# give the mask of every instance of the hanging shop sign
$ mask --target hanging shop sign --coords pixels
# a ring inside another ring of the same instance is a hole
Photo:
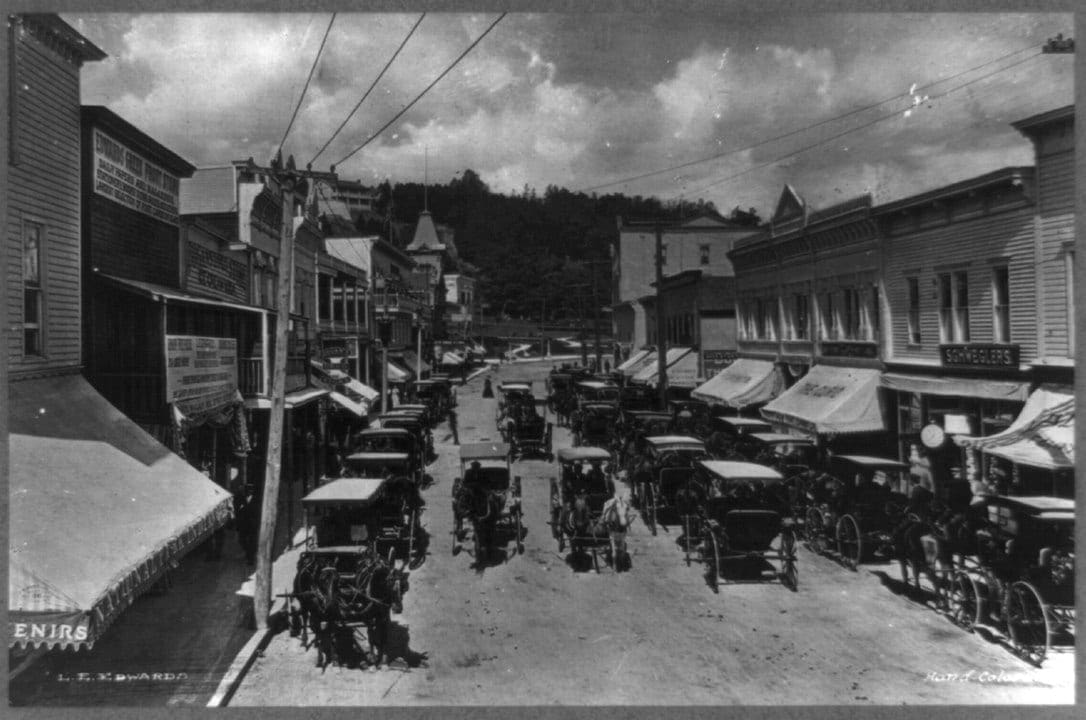
[[[711,377],[730,365],[737,359],[737,353],[733,350],[702,350],[702,356],[705,377]]]
[[[357,340],[353,337],[324,337],[322,336],[320,340],[321,348],[321,358],[324,360],[335,358],[350,358],[357,357]]]
[[[954,344],[952,345],[940,345],[940,355],[943,366],[985,368],[996,368],[1017,369],[1019,365],[1019,345],[989,344]]]
[[[243,303],[248,303],[248,272],[246,265],[222,253],[217,252],[189,240],[186,245],[186,264],[185,273],[186,289],[205,293],[214,296]]]
[[[237,341],[233,338],[182,336],[166,335],[166,402],[175,405],[187,416],[215,410],[233,402],[238,388],[237,367]]]
[[[179,178],[175,175],[148,160],[138,153],[96,128],[93,133],[93,155],[94,191],[100,195],[156,219],[175,225],[179,225]]]

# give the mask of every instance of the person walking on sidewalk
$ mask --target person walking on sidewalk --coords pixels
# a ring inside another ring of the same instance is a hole
[[[448,421],[450,430],[453,438],[454,444],[459,445],[457,418],[456,409],[450,406],[448,413]]]

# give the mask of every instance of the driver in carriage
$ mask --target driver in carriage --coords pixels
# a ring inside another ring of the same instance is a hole
[[[605,494],[607,490],[606,478],[602,468],[602,460],[592,460],[590,469],[584,478],[585,488],[586,492],[594,494]]]

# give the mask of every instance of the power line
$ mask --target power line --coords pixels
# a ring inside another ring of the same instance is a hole
[[[309,164],[312,164],[324,151],[338,135],[364,102],[384,75],[403,48],[419,26],[427,13],[422,13],[419,18],[404,39],[358,102],[332,135],[311,159]]]
[[[910,92],[897,94],[866,106],[852,110],[846,113],[763,140],[746,147],[733,149],[661,169],[581,189],[577,192],[589,192],[604,188],[627,183],[722,158],[730,155],[748,151],[822,126],[878,107],[894,100],[914,94]],[[1007,54],[971,68],[912,89],[913,91],[930,88],[984,68],[993,64],[1030,50],[1043,47],[1037,44]]]
[[[360,145],[336,163],[337,167],[364,148],[410,109],[415,104],[447,74],[505,17],[507,13],[502,13],[461,55],[418,95],[389,121]]]
[[[900,115],[902,111],[898,110],[881,116],[861,125],[854,127],[761,164],[754,166],[691,191],[684,190],[683,194],[695,195],[723,183],[745,175],[756,170],[770,166],[855,132]],[[964,88],[1041,56],[1040,52],[980,77],[968,81],[941,94],[928,98],[929,101],[945,97]]]
[[[289,123],[279,144],[276,156],[281,151],[284,144],[296,118],[322,52],[337,14],[337,13],[333,13],[317,53],[312,64],[310,71]]]

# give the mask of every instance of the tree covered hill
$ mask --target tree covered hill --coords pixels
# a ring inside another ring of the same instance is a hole
[[[470,168],[456,175],[448,184],[425,187],[426,204],[436,223],[452,227],[460,258],[478,268],[479,291],[488,314],[503,313],[513,318],[557,320],[591,314],[593,268],[599,305],[610,304],[610,249],[618,235],[617,219],[678,221],[706,212],[717,213],[711,202],[662,201],[654,197],[576,193],[551,185],[540,195],[527,185],[522,194],[505,195],[493,192]],[[424,186],[418,183],[391,184],[386,182],[380,186],[380,201],[369,221],[359,220],[363,232],[387,232],[389,222],[414,223],[424,208]],[[728,219],[757,225],[757,215],[736,209]]]

